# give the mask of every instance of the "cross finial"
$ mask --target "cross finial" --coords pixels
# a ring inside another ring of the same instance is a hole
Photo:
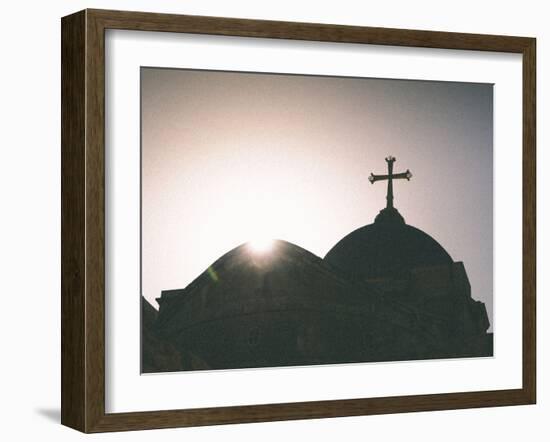
[[[397,159],[391,155],[385,158],[388,165],[388,175],[374,175],[372,172],[368,179],[373,185],[375,181],[384,180],[388,180],[387,197],[387,204],[386,208],[393,208],[393,179],[405,179],[410,180],[412,174],[408,169],[404,172],[396,174],[393,173],[393,164]]]

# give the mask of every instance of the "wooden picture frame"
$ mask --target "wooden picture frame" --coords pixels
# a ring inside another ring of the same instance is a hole
[[[530,404],[536,401],[536,317],[535,296],[536,274],[536,165],[535,147],[536,127],[536,41],[532,38],[302,23],[99,10],[86,10],[62,18],[62,306],[62,402],[61,423],[84,432],[99,432],[300,419]],[[522,387],[517,389],[322,401],[122,413],[105,413],[105,91],[105,33],[107,29],[171,32],[345,43],[517,53],[522,55],[523,81],[523,284]]]

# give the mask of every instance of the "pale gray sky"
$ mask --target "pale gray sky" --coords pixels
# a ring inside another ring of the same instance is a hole
[[[267,237],[288,240],[322,257],[336,242],[353,230],[372,221],[385,204],[386,183],[369,184],[369,173],[386,173],[385,156],[396,156],[395,172],[411,169],[413,180],[394,182],[395,205],[408,223],[428,233],[444,247],[455,261],[463,261],[470,279],[473,297],[484,302],[492,319],[493,187],[493,85],[482,84],[242,73],[142,68],[142,293],[153,305],[163,289],[184,288],[222,254],[248,240]]]

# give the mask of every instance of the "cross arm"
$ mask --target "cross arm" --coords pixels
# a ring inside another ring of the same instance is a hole
[[[374,175],[372,172],[368,179],[371,183],[372,184],[377,181],[390,179],[389,178],[389,175]]]
[[[407,168],[407,171],[402,173],[395,174],[391,177],[393,178],[396,179],[405,179],[410,180],[411,176],[412,178],[412,174]]]

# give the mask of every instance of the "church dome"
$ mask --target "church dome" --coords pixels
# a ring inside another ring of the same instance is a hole
[[[403,218],[395,208],[390,207],[382,210],[373,223],[362,227],[350,233],[335,245],[325,256],[325,260],[348,275],[361,280],[383,278],[395,278],[406,277],[409,271],[415,268],[449,264],[453,262],[451,257],[437,241],[424,232],[412,226],[406,224]]]

